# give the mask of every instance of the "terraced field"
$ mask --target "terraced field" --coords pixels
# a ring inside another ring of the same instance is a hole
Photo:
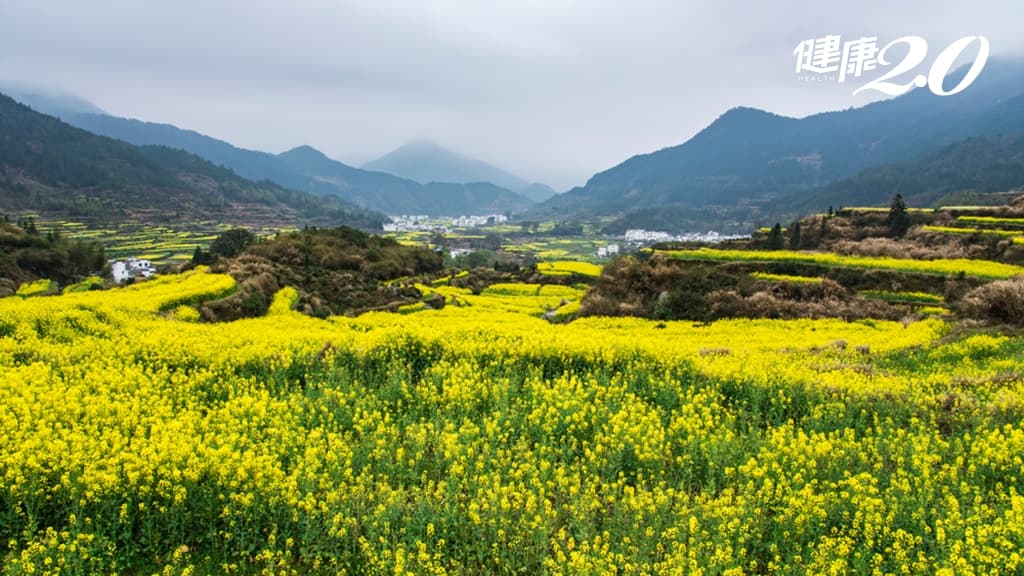
[[[185,262],[191,260],[197,246],[206,249],[218,234],[230,228],[230,226],[211,222],[199,222],[185,228],[180,228],[135,224],[125,224],[114,227],[94,228],[82,223],[50,220],[38,220],[37,225],[41,233],[56,232],[70,239],[96,240],[105,247],[107,257],[112,260],[133,257],[151,260],[156,266]],[[259,235],[274,234],[277,230],[256,230]]]
[[[747,262],[808,264],[826,268],[846,268],[876,270],[890,270],[900,272],[948,276],[963,275],[983,279],[1002,279],[1024,274],[1024,267],[991,261],[964,259],[947,259],[923,260],[883,257],[851,256],[821,252],[778,250],[757,251],[743,250],[725,250],[705,248],[690,250],[658,250],[653,252],[673,259],[713,262]]]
[[[1024,244],[1024,218],[977,215],[966,214],[957,216],[949,226],[926,225],[921,227],[922,231],[943,234],[992,236],[1010,239],[1016,244]]]
[[[541,274],[549,276],[569,276],[576,275],[590,277],[596,277],[600,275],[601,271],[601,266],[593,263],[576,261],[551,261],[539,263],[536,267]]]
[[[579,294],[570,288],[504,285],[477,296],[438,286],[451,302],[442,309],[318,319],[294,313],[295,291],[279,291],[267,317],[204,325],[191,305],[235,290],[233,279],[199,270],[117,290],[0,299],[0,562],[4,574],[821,574],[1013,574],[1024,570],[1024,339],[992,332],[957,333],[945,321],[731,320],[707,324],[594,317],[556,325],[536,315]]]

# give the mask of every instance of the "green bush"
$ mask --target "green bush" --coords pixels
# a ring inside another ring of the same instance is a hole
[[[57,289],[56,284],[52,281],[48,279],[40,279],[35,281],[23,283],[17,290],[16,295],[24,298],[38,296],[55,294]]]

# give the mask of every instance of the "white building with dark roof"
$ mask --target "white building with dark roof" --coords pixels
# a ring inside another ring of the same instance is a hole
[[[131,279],[142,277],[147,278],[156,274],[156,269],[152,264],[150,260],[144,259],[129,258],[126,260],[117,260],[111,263],[111,272],[113,279],[116,283],[123,283]]]

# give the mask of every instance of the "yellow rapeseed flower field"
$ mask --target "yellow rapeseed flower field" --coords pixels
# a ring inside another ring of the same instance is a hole
[[[749,275],[755,280],[768,281],[784,282],[805,283],[818,284],[822,283],[822,277],[814,277],[791,275],[766,273],[762,272],[754,272]]]
[[[199,271],[108,291],[0,300],[0,556],[3,574],[1004,574],[1024,571],[1024,437],[1021,371],[1024,341],[992,333],[953,338],[940,320],[881,322],[731,320],[707,324],[587,317],[562,325],[534,315],[544,299],[579,302],[573,288],[502,285],[478,295],[450,287],[433,288],[452,302],[439,310],[318,319],[291,312],[294,292],[281,292],[267,317],[217,324],[200,323],[182,308],[233,292],[232,278]]]
[[[968,276],[989,279],[1009,278],[1024,274],[1024,267],[998,262],[973,259],[947,259],[925,260],[834,254],[836,253],[781,250],[767,250],[763,251],[700,248],[689,250],[659,250],[655,252],[674,259],[718,262],[739,261],[811,264],[826,267],[890,270],[905,272],[950,276],[962,274]]]
[[[542,275],[562,276],[566,276],[574,274],[591,277],[596,277],[600,276],[602,268],[600,265],[586,262],[572,261],[553,261],[551,262],[541,262],[537,264],[537,269]]]
[[[1008,230],[962,227],[935,226],[929,225],[925,225],[920,228],[925,231],[948,234],[962,234],[967,235],[980,234],[984,234],[1008,237],[1019,237],[1022,231],[1016,230]]]

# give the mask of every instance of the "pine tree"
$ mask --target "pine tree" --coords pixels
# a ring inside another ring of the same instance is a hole
[[[892,200],[887,221],[891,236],[899,238],[904,236],[910,227],[910,221],[906,205],[901,194],[897,193]]]
[[[780,223],[776,222],[773,227],[772,227],[768,237],[768,248],[772,250],[783,249],[783,242],[782,229]]]

